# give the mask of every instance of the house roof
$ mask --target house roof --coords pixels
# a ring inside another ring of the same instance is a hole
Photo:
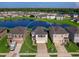
[[[47,33],[44,29],[43,27],[37,27],[36,29],[32,31],[32,33],[37,34],[47,34]]]
[[[61,14],[57,14],[56,17],[63,17],[65,15]]]
[[[12,29],[12,31],[11,29],[9,33],[16,34],[24,34],[26,29],[25,27],[16,27]]]
[[[68,32],[73,33],[79,33],[79,28],[75,27],[69,27],[67,28],[66,28]]]
[[[47,14],[42,14],[40,15],[36,15],[39,17],[47,17]]]
[[[55,27],[50,27],[52,28],[48,31],[52,34],[67,34],[68,32],[63,28],[59,26],[53,26]]]
[[[1,33],[7,29],[4,28],[0,28],[0,33]]]

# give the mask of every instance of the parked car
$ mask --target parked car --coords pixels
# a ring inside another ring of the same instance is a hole
[[[10,49],[11,51],[15,50],[16,46],[17,45],[15,41],[10,44]]]

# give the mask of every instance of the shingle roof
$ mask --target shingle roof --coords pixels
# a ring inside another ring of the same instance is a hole
[[[16,27],[12,29],[12,31],[11,29],[9,33],[16,34],[24,34],[26,29],[25,27]]]
[[[32,33],[37,34],[47,34],[47,33],[44,29],[43,27],[37,27],[36,29],[32,31]]]
[[[7,29],[4,28],[0,28],[0,33],[1,33]]]
[[[75,27],[68,27],[66,28],[68,32],[69,31],[71,33],[79,33],[79,28]]]
[[[52,34],[67,34],[68,32],[63,28],[59,26],[55,26],[53,27],[48,31]]]

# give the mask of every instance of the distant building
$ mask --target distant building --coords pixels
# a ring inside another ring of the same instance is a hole
[[[63,20],[64,18],[64,16],[59,14],[57,15],[56,16],[56,20]]]
[[[78,14],[73,14],[73,17],[76,18],[79,16]]]
[[[55,19],[57,17],[54,15],[47,15],[47,19]]]
[[[74,42],[77,43],[79,43],[79,28],[75,27],[67,27],[66,29],[69,33],[69,39]]]
[[[63,28],[59,26],[54,26],[56,27],[51,27],[49,31],[49,34],[53,42],[59,43],[60,42],[62,44],[66,44],[69,40],[68,36],[69,38],[69,33]]]
[[[73,18],[72,22],[73,21],[79,23],[79,18]]]
[[[55,15],[49,14],[39,14],[41,15],[36,15],[36,18],[44,18],[51,19],[55,19]]]
[[[47,43],[48,38],[48,34],[47,33],[44,29],[45,28],[39,27],[38,27],[34,30],[33,30],[31,34],[32,34],[32,41],[36,43]]]

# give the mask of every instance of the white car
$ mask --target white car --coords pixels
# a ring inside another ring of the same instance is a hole
[[[16,44],[15,40],[14,43],[13,41],[10,45],[10,49],[11,51],[15,50]]]

